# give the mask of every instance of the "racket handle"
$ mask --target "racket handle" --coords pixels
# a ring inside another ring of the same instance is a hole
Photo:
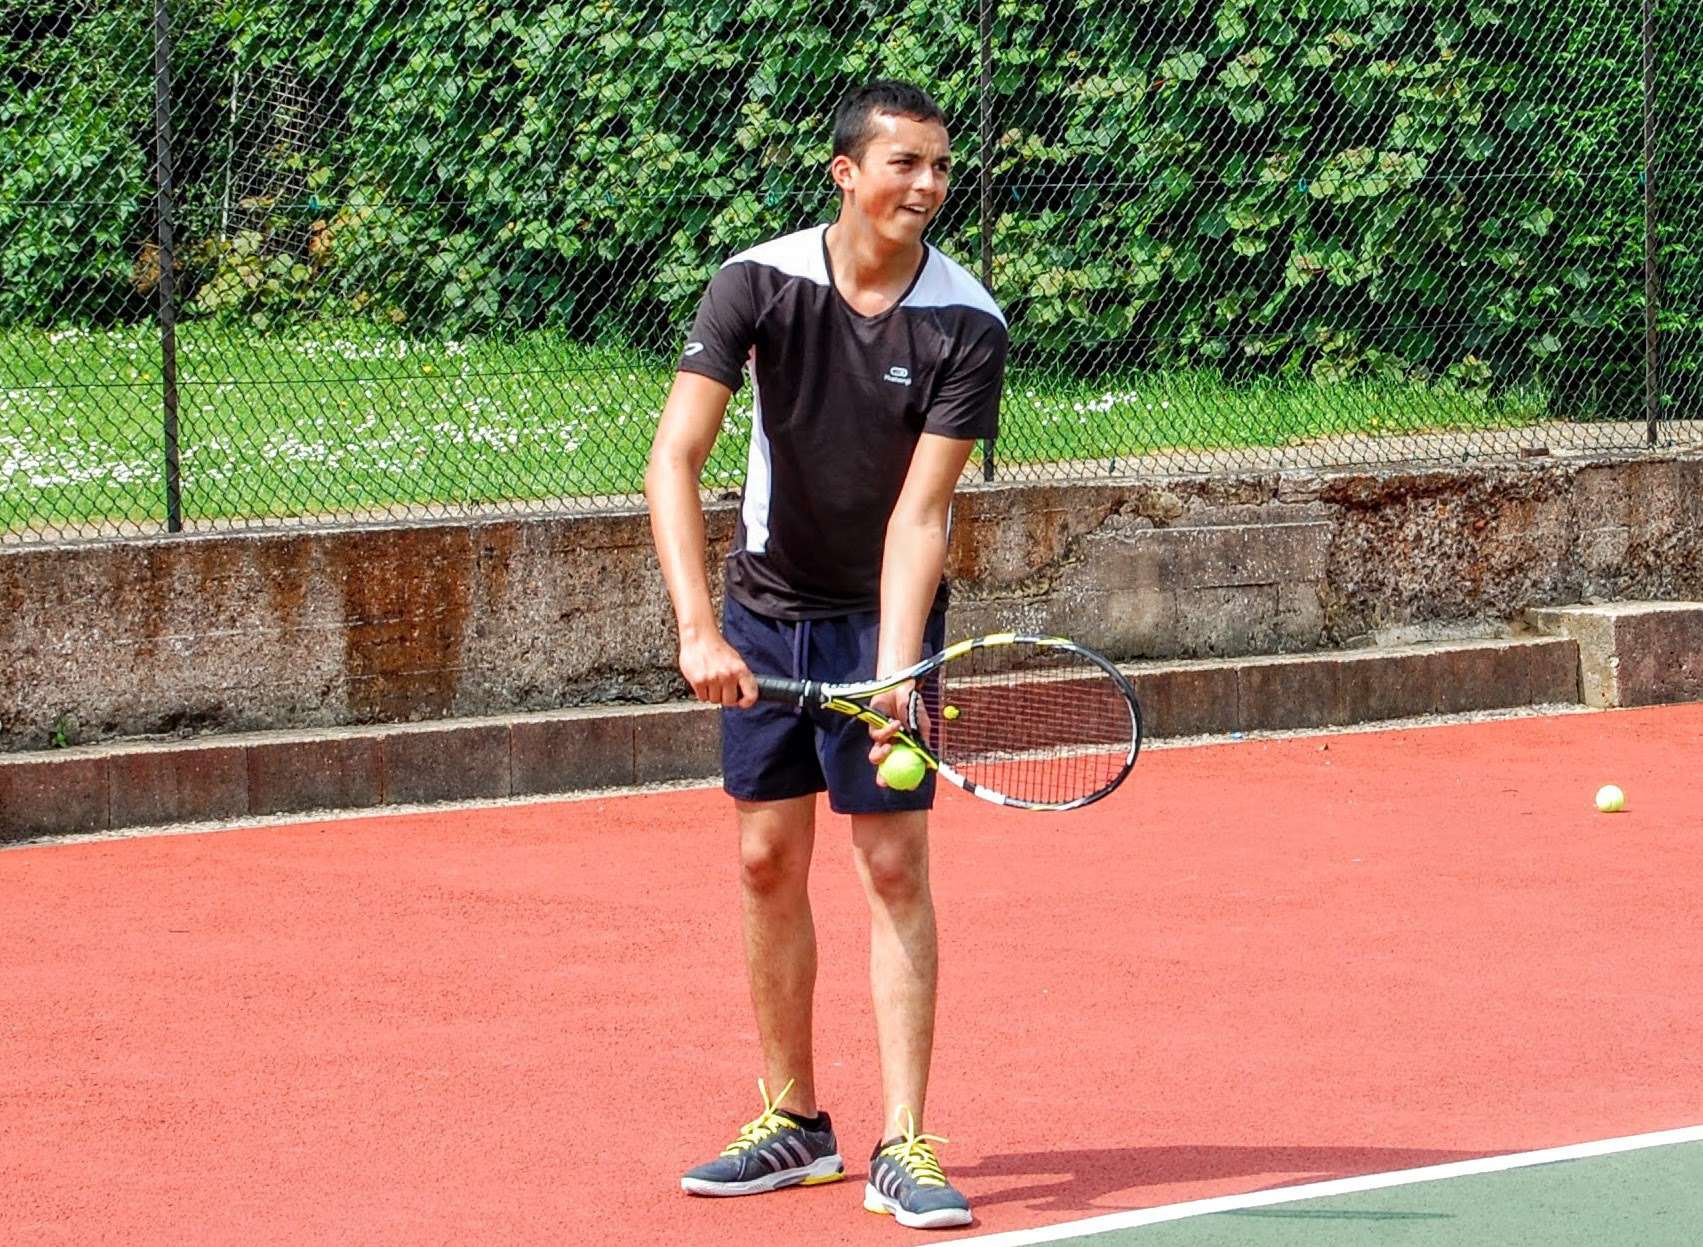
[[[814,682],[767,675],[755,675],[760,700],[786,703],[802,707],[812,704]]]

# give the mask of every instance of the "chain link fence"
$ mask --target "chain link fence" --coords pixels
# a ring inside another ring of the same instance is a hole
[[[1013,344],[1000,438],[972,466],[985,479],[1075,478],[1669,446],[1695,442],[1699,349],[1703,22],[1673,0],[984,0],[513,4],[482,0],[0,0],[0,532],[9,542],[310,521],[632,505],[682,334],[709,274],[733,251],[835,214],[827,166],[833,105],[848,87],[882,75],[927,86],[952,118],[955,186],[932,240],[984,279],[1008,314]],[[747,402],[737,398],[705,479],[712,496],[738,488],[750,429]]]

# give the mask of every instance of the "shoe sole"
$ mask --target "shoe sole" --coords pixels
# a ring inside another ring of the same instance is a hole
[[[729,1197],[759,1194],[797,1185],[806,1186],[825,1184],[841,1180],[844,1176],[843,1159],[836,1154],[813,1161],[809,1166],[779,1171],[746,1181],[722,1183],[682,1176],[681,1187],[687,1193],[701,1196]]]
[[[868,1212],[893,1216],[900,1224],[909,1228],[943,1228],[970,1224],[973,1219],[969,1209],[945,1208],[923,1213],[912,1213],[907,1211],[897,1202],[883,1195],[872,1185],[865,1183],[864,1206]]]

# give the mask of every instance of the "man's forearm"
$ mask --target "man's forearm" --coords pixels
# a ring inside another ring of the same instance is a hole
[[[653,464],[645,482],[653,533],[663,579],[675,611],[677,626],[683,640],[716,626],[705,565],[707,547],[703,512],[698,491],[697,477],[688,464],[665,459]]]
[[[895,516],[887,528],[882,569],[877,674],[887,674],[920,662],[925,625],[941,581],[947,549],[947,531],[944,519],[928,518],[908,521]]]

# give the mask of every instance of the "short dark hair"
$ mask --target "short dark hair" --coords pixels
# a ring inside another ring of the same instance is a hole
[[[833,156],[846,155],[855,162],[861,162],[865,151],[874,137],[872,121],[876,114],[891,114],[919,121],[946,124],[945,114],[934,100],[920,88],[902,81],[884,79],[871,82],[848,93],[836,108],[833,142]]]

